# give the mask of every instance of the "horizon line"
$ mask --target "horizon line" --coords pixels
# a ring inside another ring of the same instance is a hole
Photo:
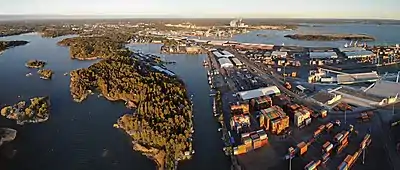
[[[154,14],[156,15],[148,14],[137,14],[133,15],[129,14],[4,14],[0,13],[0,16],[19,17],[33,17],[37,16],[44,17],[55,17],[52,19],[57,19],[57,17],[70,17],[70,19],[75,19],[77,16],[80,19],[90,19],[94,18],[98,19],[102,19],[103,16],[105,20],[110,18],[117,19],[233,19],[237,18],[248,19],[297,19],[320,20],[383,20],[400,21],[400,19],[390,18],[372,18],[356,17],[352,18],[332,17],[324,17],[320,18],[304,17],[262,17],[263,16],[258,17],[254,16],[250,17],[240,17],[240,15],[235,17],[234,16],[230,17],[224,16],[225,17],[211,16],[206,16],[202,17],[194,16],[190,16],[168,15],[164,15]],[[83,18],[85,17],[93,17],[91,18]],[[45,19],[43,18],[37,18],[40,19]]]

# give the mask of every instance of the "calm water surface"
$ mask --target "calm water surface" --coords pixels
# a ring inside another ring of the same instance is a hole
[[[18,126],[12,121],[0,117],[0,127],[12,127],[18,129],[18,135],[15,141],[7,145],[7,148],[17,149],[17,155],[11,160],[0,160],[1,167],[7,170],[52,170],[56,169],[61,170],[98,169],[103,170],[117,169],[122,170],[135,169],[148,170],[155,169],[154,163],[139,153],[132,151],[129,137],[119,130],[112,128],[112,124],[124,113],[129,112],[121,103],[108,101],[95,95],[90,97],[82,103],[73,102],[69,92],[69,77],[62,74],[75,69],[87,67],[96,61],[78,61],[70,59],[68,48],[56,46],[57,41],[67,37],[61,37],[53,39],[43,38],[36,34],[25,34],[27,35],[13,36],[0,38],[0,40],[29,40],[29,44],[7,50],[0,57],[0,104],[11,104],[23,99],[27,99],[34,96],[50,95],[52,102],[52,113],[49,121],[39,124],[31,124],[23,126]],[[192,160],[182,162],[178,169],[215,169],[220,170],[229,169],[229,161],[222,151],[221,133],[217,132],[218,125],[213,117],[207,81],[206,72],[202,65],[205,55],[162,55],[164,59],[177,62],[177,64],[166,66],[177,74],[186,82],[189,93],[194,95],[194,148],[196,153]],[[283,44],[288,45],[321,46],[342,46],[345,41],[323,42],[290,40],[282,37],[290,33],[315,32],[338,33],[364,33],[377,37],[376,44],[393,44],[400,41],[399,26],[389,25],[385,26],[341,24],[342,25],[321,25],[324,27],[303,27],[295,31],[258,31],[236,36],[232,39],[243,42]],[[24,65],[28,59],[35,59],[46,60],[48,64],[47,68],[53,69],[55,73],[53,80],[47,81],[39,79],[35,69],[27,69]],[[144,52],[159,54],[159,45],[128,45],[132,49],[139,49]],[[268,38],[255,36],[260,33],[267,34]],[[30,72],[34,73],[30,78],[24,75]],[[397,71],[399,67],[393,67],[390,71]]]

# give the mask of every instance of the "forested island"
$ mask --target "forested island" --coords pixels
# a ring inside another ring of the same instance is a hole
[[[97,90],[107,99],[113,101],[122,100],[131,103],[130,105],[135,107],[135,114],[127,114],[121,117],[117,122],[117,126],[124,130],[133,138],[134,144],[134,149],[141,152],[156,162],[159,169],[174,169],[177,161],[190,158],[192,148],[192,144],[190,140],[192,133],[192,117],[191,102],[188,98],[184,83],[177,78],[167,76],[161,73],[152,71],[151,67],[147,66],[131,57],[121,56],[116,56],[99,61],[87,68],[75,70],[71,72],[71,85],[70,83],[71,94],[75,101],[79,102],[85,99],[88,95],[90,90]]]
[[[7,49],[18,46],[26,45],[26,44],[30,42],[27,41],[0,41],[0,52],[5,51]]]
[[[25,65],[26,67],[31,68],[43,68],[46,64],[46,62],[41,60],[29,60]]]
[[[16,137],[17,131],[13,129],[9,128],[0,128],[0,147],[3,143],[8,142],[10,142],[14,140]]]
[[[9,119],[18,121],[17,122],[17,124],[23,125],[25,123],[39,123],[48,120],[50,112],[50,98],[48,97],[35,97],[30,99],[30,101],[29,106],[26,106],[26,102],[25,101],[21,101],[11,106],[6,106],[1,109],[1,115]]]
[[[81,37],[67,38],[57,43],[62,46],[66,46],[70,47],[70,55],[72,59],[85,60],[103,59],[110,58],[114,56],[128,56],[131,52],[124,47],[124,44],[127,40],[124,41],[117,38],[113,38],[102,36],[97,37]]]
[[[284,37],[292,39],[302,40],[311,41],[336,41],[340,40],[355,41],[373,41],[376,39],[373,37],[368,35],[360,34],[294,34],[290,35],[285,35]]]
[[[52,78],[53,72],[52,70],[48,69],[41,69],[40,71],[39,69],[37,73],[40,75],[40,78],[43,79],[47,80]]]

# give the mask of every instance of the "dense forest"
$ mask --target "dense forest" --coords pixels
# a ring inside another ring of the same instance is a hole
[[[0,52],[6,50],[6,49],[18,46],[24,45],[30,42],[26,41],[0,41]]]
[[[117,34],[112,37],[98,36],[100,37],[81,37],[67,38],[57,43],[60,45],[65,46],[70,46],[70,54],[71,58],[75,59],[84,60],[91,60],[100,58],[105,59],[110,58],[114,56],[128,56],[132,53],[124,47],[124,42],[128,40],[122,41],[127,38]]]
[[[32,68],[43,68],[46,64],[46,62],[41,60],[29,60],[25,65],[27,66],[25,67]]]
[[[62,28],[64,29],[57,28],[59,29],[53,28],[47,28],[45,29],[40,32],[42,37],[46,37],[53,38],[61,36],[77,34],[79,33],[79,31],[75,31],[69,28],[68,29]]]
[[[130,57],[118,56],[105,59],[85,69],[79,69],[71,72],[71,94],[76,101],[84,100],[88,94],[88,90],[99,90],[108,100],[122,100],[131,102],[136,106],[136,110],[135,114],[128,114],[121,117],[118,121],[120,127],[130,134],[134,141],[146,147],[156,148],[162,150],[166,153],[164,167],[168,169],[173,169],[177,160],[183,160],[185,151],[191,151],[192,146],[191,141],[192,122],[191,103],[187,96],[187,92],[183,83],[178,79],[173,77],[169,77],[161,73],[151,71],[150,67]]]

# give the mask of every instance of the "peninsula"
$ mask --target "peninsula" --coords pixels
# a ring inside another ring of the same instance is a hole
[[[26,108],[26,103],[25,101],[21,101],[16,104],[12,106],[6,106],[1,109],[1,115],[9,119],[18,121],[17,122],[17,124],[23,125],[25,123],[39,123],[48,120],[50,112],[50,101],[49,97],[35,97],[30,99],[30,104]]]
[[[31,68],[43,68],[46,64],[46,62],[45,61],[37,60],[29,60],[25,65],[26,67]]]
[[[127,40],[112,39],[108,37],[102,36],[97,37],[77,37],[64,39],[57,43],[62,46],[66,46],[70,47],[70,56],[72,59],[85,60],[90,60],[110,58],[114,56],[118,56],[122,55],[126,56],[130,54],[130,51],[124,48],[124,44]]]
[[[26,44],[30,42],[27,41],[0,41],[0,52],[5,51],[7,49],[18,46],[26,45]]]
[[[71,94],[75,101],[79,102],[84,100],[89,94],[91,90],[97,90],[107,99],[111,101],[125,101],[135,108],[136,112],[133,114],[127,114],[118,119],[116,126],[124,130],[130,135],[134,142],[134,150],[138,151],[147,156],[156,162],[159,169],[173,169],[179,160],[189,159],[192,148],[192,144],[190,140],[193,126],[192,121],[192,113],[191,102],[188,98],[187,92],[183,83],[180,79],[168,76],[159,72],[155,72],[151,67],[134,58],[123,56],[114,56],[114,57],[101,60],[87,68],[80,69],[72,71],[70,85]]]
[[[47,80],[52,78],[53,72],[52,70],[48,69],[41,69],[40,71],[39,69],[37,73],[40,75],[40,78],[43,79]]]
[[[350,40],[357,41],[373,41],[376,39],[373,37],[368,35],[360,34],[294,34],[290,35],[285,35],[284,37],[292,39],[302,40],[311,41],[334,41],[343,40],[352,41]]]

